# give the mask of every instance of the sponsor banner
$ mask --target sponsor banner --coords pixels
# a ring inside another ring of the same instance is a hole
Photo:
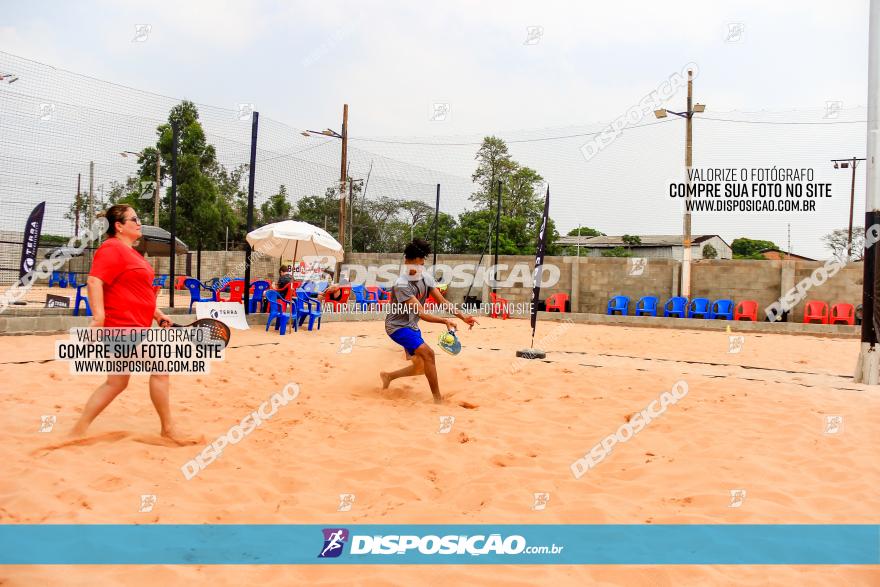
[[[196,313],[197,319],[203,319],[210,318],[222,322],[231,328],[242,330],[249,329],[244,310],[243,304],[238,302],[195,302]]]
[[[0,524],[0,564],[687,564],[880,565],[880,525],[759,525],[755,524],[693,525],[304,525],[176,525],[168,524],[128,525]]]
[[[20,273],[19,278],[23,277],[35,269],[36,262],[36,258],[42,227],[45,208],[45,202],[41,202],[32,211],[27,221],[25,226],[20,264]]]
[[[66,296],[57,295],[51,294],[47,294],[45,302],[45,308],[70,308],[70,298]]]

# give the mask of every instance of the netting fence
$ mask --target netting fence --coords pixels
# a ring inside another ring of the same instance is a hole
[[[550,213],[561,235],[583,225],[610,234],[681,234],[681,209],[666,198],[667,183],[681,179],[684,123],[674,117],[658,120],[651,117],[629,123],[608,148],[588,159],[583,147],[608,128],[608,122],[547,129],[435,137],[369,137],[351,133],[348,140],[346,185],[348,231],[343,242],[347,252],[398,252],[411,236],[431,236],[437,184],[441,185],[440,211],[450,218],[436,243],[441,252],[468,253],[485,238],[450,240],[445,233],[462,212],[473,208],[475,156],[486,134],[503,138],[515,160],[536,170],[552,188]],[[46,201],[41,257],[85,228],[90,212],[125,197],[139,199],[136,209],[145,223],[155,223],[151,188],[156,148],[163,149],[159,131],[181,99],[110,83],[0,52],[0,72],[15,74],[15,83],[0,82],[0,281],[7,285],[18,279],[23,224],[36,203]],[[829,159],[864,155],[866,108],[830,102],[813,108],[784,112],[714,112],[710,109],[694,119],[694,165],[702,167],[790,167],[815,169],[816,180],[831,183],[836,197],[823,201],[814,214],[694,215],[694,234],[718,234],[729,241],[741,235],[772,240],[781,247],[818,258],[827,255],[819,237],[848,224],[850,176],[832,168]],[[196,103],[203,138],[184,136],[180,154],[201,157],[196,165],[212,186],[195,197],[183,187],[178,194],[178,235],[191,250],[231,252],[242,250],[253,104],[233,104],[226,108]],[[337,235],[340,181],[340,139],[305,131],[339,127],[336,121],[315,122],[317,128],[299,128],[260,113],[254,192],[256,225],[286,217],[304,219]],[[170,160],[166,149],[160,157],[159,226],[169,228]],[[864,207],[864,174],[856,174],[855,206],[857,225]],[[74,273],[87,272],[91,248],[68,267]],[[194,273],[192,257],[181,264],[178,272]]]

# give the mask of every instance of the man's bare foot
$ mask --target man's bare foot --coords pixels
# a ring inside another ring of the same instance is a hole
[[[383,384],[382,389],[387,389],[392,381],[388,373],[384,372],[380,372],[380,377],[382,381]]]
[[[189,446],[203,443],[205,439],[203,435],[190,435],[180,431],[175,428],[163,429],[161,433],[162,438],[166,439],[179,446]]]
[[[433,395],[433,399],[435,404],[441,404],[442,402],[442,396],[440,395]]]

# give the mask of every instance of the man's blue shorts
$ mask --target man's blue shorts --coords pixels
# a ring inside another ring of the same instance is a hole
[[[392,340],[404,348],[408,355],[413,356],[416,349],[424,343],[420,330],[407,327],[403,327],[389,335]]]

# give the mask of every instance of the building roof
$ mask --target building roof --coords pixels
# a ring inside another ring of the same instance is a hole
[[[624,243],[623,236],[582,236],[580,237],[576,236],[565,236],[558,239],[555,244],[587,247],[594,248],[610,248],[624,246],[631,246]],[[641,245],[631,245],[637,247],[653,247],[682,246],[682,235],[632,235],[640,237]],[[723,241],[719,235],[692,235],[692,244],[698,244],[714,237],[717,237]]]
[[[816,259],[811,258],[793,253],[783,250],[779,248],[768,248],[760,251],[760,254],[767,256],[765,253],[779,253],[781,257],[788,257],[794,259],[810,261],[816,261]]]

